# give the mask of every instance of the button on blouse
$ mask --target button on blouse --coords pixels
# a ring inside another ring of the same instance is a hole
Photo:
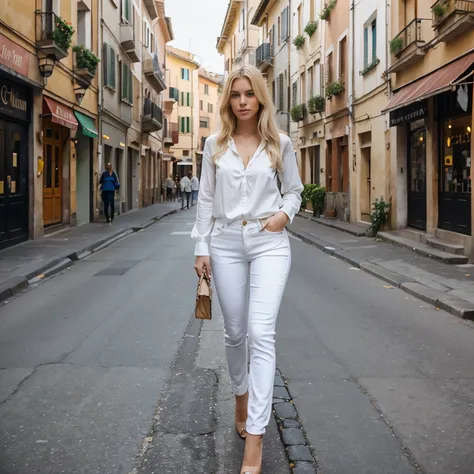
[[[296,158],[290,138],[284,134],[280,134],[283,171],[279,174],[272,168],[270,158],[262,141],[246,168],[232,138],[229,142],[226,151],[215,163],[213,159],[216,149],[217,135],[211,135],[206,141],[203,153],[202,169],[198,202],[196,222],[192,231],[192,238],[196,241],[195,256],[208,256],[210,239],[215,225],[222,226],[236,219],[251,220],[264,219],[280,211],[285,212],[291,222],[300,208],[303,186],[299,175]],[[282,185],[279,190],[277,177]]]

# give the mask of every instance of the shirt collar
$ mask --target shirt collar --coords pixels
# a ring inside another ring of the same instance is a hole
[[[238,155],[238,152],[234,139],[231,137],[228,142],[228,146],[234,153]],[[264,140],[262,139],[255,153],[254,158],[256,158],[264,149],[266,145]]]

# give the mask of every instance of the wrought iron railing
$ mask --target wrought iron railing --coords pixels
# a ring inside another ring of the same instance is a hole
[[[443,22],[449,17],[453,14],[465,14],[474,13],[474,0],[439,0],[432,6],[433,22],[433,27],[436,27]]]
[[[257,48],[256,53],[256,58],[257,66],[261,65],[262,63],[271,61],[272,59],[272,45],[268,42],[264,42],[266,43],[263,43]]]
[[[145,98],[144,105],[144,117],[147,119],[156,119],[161,125],[163,122],[163,113],[161,108],[150,100],[151,99]]]
[[[391,40],[390,45],[390,50],[395,56],[399,56],[403,51],[411,45],[415,43],[424,41],[422,33],[422,22],[431,20],[421,19],[417,18],[412,21],[397,35]]]

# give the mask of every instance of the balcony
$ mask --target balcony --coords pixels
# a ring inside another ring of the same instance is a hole
[[[68,50],[71,45],[72,36],[74,31],[71,25],[52,12],[46,12],[36,11],[36,49],[45,55],[53,58],[58,61],[68,56]]]
[[[156,0],[144,0],[144,3],[151,20],[155,20],[158,16],[157,4]]]
[[[139,48],[139,44],[135,38],[135,34],[134,25],[127,23],[121,23],[120,26],[120,37],[121,45],[123,49],[132,63],[140,62]]]
[[[144,67],[144,74],[154,89],[159,93],[166,89],[166,80],[163,72],[159,64],[158,57],[155,52],[151,58],[145,59],[143,67]]]
[[[422,19],[416,19],[411,22],[394,38],[390,42],[390,48],[392,55],[392,65],[389,70],[389,72],[397,72],[419,61],[425,54],[424,47],[425,43],[424,36],[424,30],[429,26],[430,20]]]
[[[74,71],[83,86],[88,87],[96,75],[98,65],[100,61],[98,57],[90,50],[81,45],[77,45],[73,47]]]
[[[438,0],[432,7],[433,21],[433,25],[439,41],[447,43],[453,41],[459,36],[469,31],[472,31],[474,27],[474,0]]]
[[[173,103],[178,102],[179,98],[179,91],[177,88],[173,87],[169,87],[169,92],[168,97],[167,97],[163,100],[171,102]]]
[[[261,72],[265,72],[272,64],[273,60],[272,51],[272,46],[269,42],[265,42],[258,47],[256,51],[256,64],[258,68],[259,68]]]
[[[159,131],[163,128],[163,116],[162,109],[150,100],[145,98],[143,113],[142,121],[143,131],[146,133],[151,133]]]
[[[170,146],[176,145],[179,141],[179,136],[178,123],[169,122],[168,126],[168,130],[165,131],[165,135],[163,140],[165,145]]]

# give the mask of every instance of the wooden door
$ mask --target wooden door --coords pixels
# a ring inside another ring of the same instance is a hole
[[[62,156],[63,152],[62,145],[62,135],[61,131],[62,127],[52,123],[48,123],[45,127],[43,143],[44,167],[43,180],[44,184],[43,195],[43,217],[45,226],[55,224],[61,223],[62,219]]]

